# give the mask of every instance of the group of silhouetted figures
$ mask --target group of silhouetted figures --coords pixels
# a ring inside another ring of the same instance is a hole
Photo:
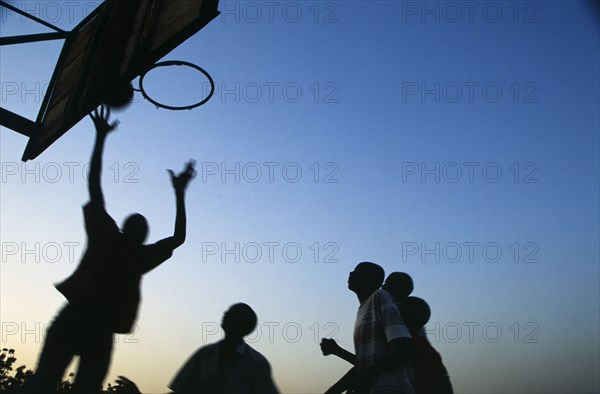
[[[360,303],[354,328],[355,355],[342,348],[332,339],[322,339],[321,348],[324,355],[334,354],[355,366],[345,375],[326,391],[326,394],[335,394],[344,392],[382,394],[403,393],[452,394],[453,391],[448,374],[439,354],[427,340],[424,327],[429,320],[431,313],[429,306],[422,298],[408,296],[413,292],[413,280],[407,273],[395,272],[389,275],[384,283],[384,271],[382,267],[370,262],[361,262],[350,274],[348,280],[348,288],[356,294]]]
[[[148,231],[146,219],[140,214],[129,215],[120,229],[106,210],[101,185],[102,158],[106,137],[116,127],[117,122],[109,123],[110,109],[104,106],[90,114],[96,129],[96,139],[90,163],[89,186],[90,200],[83,208],[88,243],[85,253],[73,274],[56,287],[69,302],[59,311],[47,333],[34,375],[24,386],[23,392],[30,394],[53,394],[67,367],[76,354],[80,357],[72,392],[79,394],[99,394],[109,368],[115,333],[130,333],[136,319],[140,300],[140,284],[143,275],[171,257],[174,249],[183,244],[186,237],[185,189],[195,174],[193,161],[188,162],[180,174],[169,171],[176,198],[176,215],[173,235],[152,244],[144,244]],[[334,354],[354,365],[326,394],[341,393],[453,393],[449,378],[440,356],[427,341],[423,328],[430,316],[429,306],[422,299],[409,296],[413,289],[412,279],[406,273],[392,273],[384,283],[384,269],[375,263],[362,262],[349,275],[348,288],[356,294],[360,303],[354,331],[355,355],[343,349],[332,339],[322,339],[321,348],[324,355]],[[245,343],[243,338],[253,332],[257,323],[257,316],[249,305],[238,303],[230,307],[223,316],[221,324],[225,334],[221,341],[200,348],[181,368],[169,386],[176,394],[274,394],[279,392],[273,381],[269,363],[264,356]],[[140,394],[136,385],[124,376],[116,380],[125,393]]]

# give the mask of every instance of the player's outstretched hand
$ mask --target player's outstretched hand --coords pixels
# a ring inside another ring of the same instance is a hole
[[[91,113],[89,115],[93,122],[96,129],[97,133],[101,134],[106,135],[113,130],[118,126],[119,122],[120,121],[116,120],[109,124],[110,111],[110,107],[104,104],[99,107],[101,108],[95,110]]]
[[[124,394],[141,394],[140,390],[138,388],[135,384],[134,382],[123,376],[119,376],[116,380],[117,384],[118,392]]]
[[[340,347],[334,339],[322,338],[320,345],[323,355],[326,356],[331,354],[335,354],[336,350]]]
[[[195,164],[195,160],[191,160],[186,163],[186,167],[183,171],[176,175],[172,170],[166,170],[169,172],[174,189],[179,192],[184,192],[190,180],[195,177],[196,173],[194,168]]]

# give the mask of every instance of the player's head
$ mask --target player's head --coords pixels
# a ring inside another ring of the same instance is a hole
[[[126,218],[123,224],[122,231],[126,238],[136,243],[143,243],[146,239],[148,232],[148,225],[146,220],[144,216],[138,213],[134,213]]]
[[[401,302],[412,293],[414,287],[412,279],[409,275],[403,272],[392,272],[387,278],[383,286],[382,287],[390,293],[395,298],[396,302]]]
[[[399,304],[400,313],[406,325],[413,334],[417,332],[430,320],[431,313],[429,305],[421,298],[409,296]]]
[[[382,267],[372,262],[360,262],[349,275],[348,282],[348,288],[355,293],[364,292],[372,292],[381,287],[384,279],[385,273]]]
[[[244,303],[238,303],[231,306],[224,314],[222,319],[221,326],[225,332],[227,337],[236,338],[240,338],[240,339],[254,331],[257,323],[257,316],[250,306]]]

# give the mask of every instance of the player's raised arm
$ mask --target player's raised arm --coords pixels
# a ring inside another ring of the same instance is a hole
[[[186,214],[184,196],[185,198],[185,190],[191,179],[195,176],[196,172],[194,168],[196,161],[190,160],[183,171],[176,175],[172,170],[168,170],[176,196],[176,216],[173,236],[171,239],[173,249],[183,244],[186,238]]]
[[[190,160],[183,171],[176,175],[172,170],[168,170],[176,196],[176,211],[175,226],[173,236],[165,238],[147,247],[147,257],[142,268],[144,273],[153,269],[171,257],[173,250],[183,244],[186,238],[186,214],[184,196],[185,198],[185,190],[190,180],[195,176],[195,172],[194,168],[195,162]]]
[[[116,128],[118,124],[116,120],[111,124],[108,123],[110,115],[110,110],[108,106],[102,105],[99,110],[97,109],[93,112],[90,115],[96,129],[96,139],[92,154],[88,181],[88,185],[91,203],[104,206],[104,200],[101,185],[102,157],[103,153],[105,140],[109,132]]]

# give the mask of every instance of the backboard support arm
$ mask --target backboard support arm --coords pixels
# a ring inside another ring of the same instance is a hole
[[[40,126],[39,124],[3,108],[0,108],[0,125],[4,126],[13,130],[25,136],[30,137],[34,135],[38,130]]]
[[[65,32],[55,32],[53,33],[49,33],[33,34],[16,36],[4,37],[0,37],[0,46],[9,45],[19,44],[60,39],[66,39],[69,33]]]
[[[57,32],[66,34],[67,32],[53,25],[52,24],[32,15],[20,9],[9,4],[4,1],[0,1],[0,5],[12,11],[32,20],[49,28]]]

